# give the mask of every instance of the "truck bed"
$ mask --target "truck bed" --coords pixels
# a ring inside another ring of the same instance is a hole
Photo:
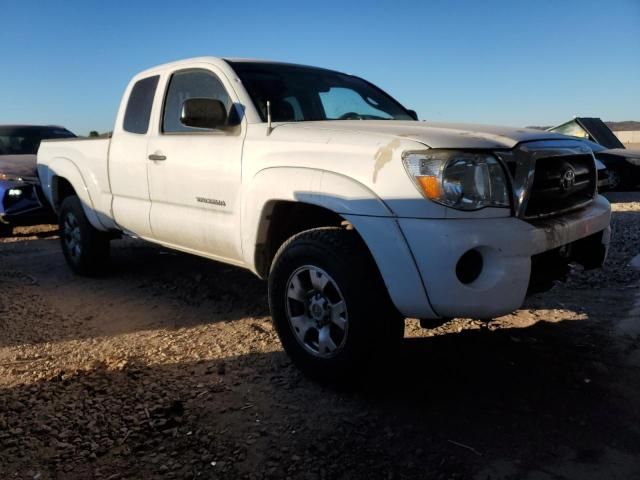
[[[111,217],[111,194],[109,186],[108,167],[108,154],[110,142],[110,138],[90,138],[82,139],[46,140],[41,143],[37,156],[37,168],[44,192],[48,200],[56,210],[57,206],[55,200],[56,190],[56,185],[52,184],[52,178],[57,175],[67,179],[74,178],[74,186],[82,185],[86,190],[86,196],[79,192],[85,207],[85,211],[93,210],[102,225],[106,228],[111,228],[113,224]]]

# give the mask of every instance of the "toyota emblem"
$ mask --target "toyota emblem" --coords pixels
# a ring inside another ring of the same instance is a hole
[[[575,176],[575,170],[571,168],[567,168],[561,175],[560,180],[560,185],[563,190],[566,191],[570,190],[575,184],[576,179]]]

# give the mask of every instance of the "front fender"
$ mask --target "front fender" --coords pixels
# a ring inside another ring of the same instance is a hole
[[[291,201],[307,203],[328,209],[338,214],[362,215],[387,217],[393,214],[379,197],[364,185],[345,176],[320,169],[288,167],[274,167],[264,169],[256,173],[244,193],[242,212],[242,235],[243,255],[246,263],[255,273],[255,246],[263,241],[267,233],[268,216],[271,212],[269,207],[278,201]]]
[[[48,200],[57,213],[60,207],[61,201],[58,190],[60,179],[64,179],[70,183],[80,200],[87,218],[93,227],[99,230],[103,231],[107,230],[101,222],[95,211],[95,206],[86,182],[77,166],[70,159],[63,157],[56,157],[50,161],[46,169],[46,173],[39,171],[41,179]]]

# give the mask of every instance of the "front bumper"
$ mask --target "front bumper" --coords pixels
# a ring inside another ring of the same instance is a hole
[[[529,286],[532,269],[532,257],[570,245],[584,246],[585,242],[575,243],[588,237],[600,244],[601,248],[594,248],[592,263],[604,262],[610,238],[610,205],[604,197],[598,196],[591,205],[578,211],[548,219],[526,222],[517,218],[473,219],[398,219],[399,224],[414,258],[425,287],[432,310],[440,317],[458,317],[491,318],[512,312],[521,306]],[[465,259],[471,258],[471,272],[461,276],[461,259],[466,253],[471,252]],[[588,253],[582,248],[581,257],[583,262]],[[401,311],[406,310],[397,305]]]

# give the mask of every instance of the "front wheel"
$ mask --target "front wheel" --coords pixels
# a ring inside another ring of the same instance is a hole
[[[289,239],[279,250],[273,263],[269,278],[269,302],[274,324],[285,350],[297,366],[306,374],[321,381],[340,382],[352,378],[366,368],[373,355],[382,358],[392,354],[403,335],[404,320],[392,305],[378,272],[364,245],[355,232],[338,228],[320,228],[303,232]]]
[[[59,221],[59,231],[62,249],[66,260],[73,272],[80,275],[89,276],[101,273],[108,263],[110,251],[109,237],[103,232],[99,231],[93,227],[87,218],[82,207],[80,200],[77,196],[70,196],[64,199],[60,208]]]

